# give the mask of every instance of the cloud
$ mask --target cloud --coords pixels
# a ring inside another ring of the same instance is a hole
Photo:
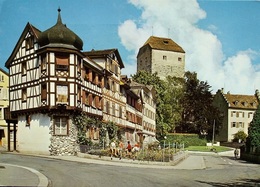
[[[206,18],[206,12],[200,8],[198,2],[195,0],[164,0],[160,1],[154,0],[132,0],[128,1],[143,12],[138,20],[125,20],[118,28],[118,34],[121,40],[122,45],[130,52],[130,57],[128,63],[125,63],[126,71],[122,71],[133,75],[137,69],[133,69],[136,65],[136,56],[139,49],[151,35],[171,38],[181,46],[183,47],[186,53],[186,71],[197,71],[199,80],[207,81],[211,85],[214,92],[223,87],[233,93],[244,94],[253,94],[256,87],[260,82],[259,67],[253,64],[254,56],[260,54],[250,49],[246,51],[240,51],[232,57],[225,57],[220,40],[218,38],[214,33],[217,29],[215,25],[210,25],[209,30],[205,30],[198,27],[197,23],[201,20]]]

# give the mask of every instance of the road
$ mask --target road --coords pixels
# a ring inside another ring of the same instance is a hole
[[[147,186],[151,187],[164,186],[193,186],[191,187],[201,186],[260,186],[260,167],[256,164],[252,164],[239,160],[235,160],[231,157],[228,157],[216,155],[201,155],[205,162],[206,169],[198,170],[176,169],[153,169],[118,166],[104,165],[84,163],[74,162],[55,159],[21,155],[17,154],[1,154],[0,162],[19,165],[32,168],[39,171],[49,178],[51,186],[55,187],[64,186],[78,186],[97,187],[102,186],[110,187],[123,186],[127,187],[140,186]]]

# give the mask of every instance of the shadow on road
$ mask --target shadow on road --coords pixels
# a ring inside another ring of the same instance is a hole
[[[238,187],[243,187],[247,186],[254,187],[259,187],[260,185],[260,178],[258,179],[240,179],[236,181],[232,182],[227,182],[229,183],[225,182],[221,183],[222,182],[214,182],[200,181],[196,181],[204,184],[208,184],[211,185],[215,187],[232,187],[230,186],[235,187],[233,186]]]

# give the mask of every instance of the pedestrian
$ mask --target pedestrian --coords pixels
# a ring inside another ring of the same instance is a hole
[[[114,141],[112,140],[111,144],[110,145],[111,156],[111,160],[112,160],[112,156],[115,155],[116,157],[116,145]]]
[[[119,160],[121,160],[122,156],[122,154],[124,146],[123,142],[120,140],[119,145]]]
[[[130,143],[130,141],[128,141],[127,150],[127,154],[129,157],[130,159],[132,148],[132,147]]]
[[[235,148],[234,153],[235,159],[238,159],[239,151],[237,148]]]

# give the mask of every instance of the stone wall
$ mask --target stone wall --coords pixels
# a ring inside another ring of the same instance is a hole
[[[70,116],[69,123],[69,132],[68,136],[53,135],[53,119],[51,122],[50,129],[50,133],[52,134],[51,138],[50,151],[50,155],[60,156],[65,155],[75,155],[78,151],[79,153],[79,146],[77,142],[77,131],[78,133],[76,126],[72,123],[72,119]]]
[[[145,70],[146,71],[150,73],[153,73],[157,72],[159,77],[164,80],[168,75],[173,76],[179,77],[183,77],[185,72],[185,53],[182,53],[170,51],[152,49],[149,47],[143,47],[139,52],[137,59],[137,71]]]

